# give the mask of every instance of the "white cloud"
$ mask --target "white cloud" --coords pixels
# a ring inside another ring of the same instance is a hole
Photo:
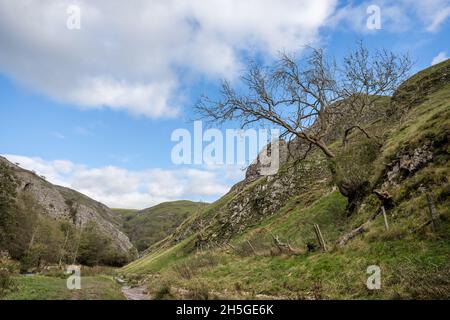
[[[423,22],[426,26],[426,31],[431,32],[437,31],[441,25],[445,22],[448,17],[450,17],[450,0],[436,0],[418,1],[408,0],[408,3],[415,6],[416,14]]]
[[[243,178],[243,173],[227,176],[225,172],[229,173],[234,170],[226,166],[213,168],[195,169],[182,168],[173,170],[153,169],[135,171],[112,166],[97,168],[91,168],[64,160],[47,161],[38,157],[30,157],[15,155],[4,155],[8,160],[19,163],[21,167],[30,170],[34,170],[37,174],[45,176],[49,182],[74,189],[111,207],[120,208],[145,208],[162,202],[183,199],[188,199],[196,201],[203,200],[214,200],[228,192],[231,185]]]
[[[178,91],[183,76],[233,77],[240,66],[240,52],[251,51],[269,56],[281,49],[294,50],[317,39],[319,29],[334,10],[337,0],[206,0],[156,0],[150,1],[136,0],[131,4],[125,1],[97,0],[44,0],[40,1],[20,0],[14,1],[0,0],[0,70],[25,85],[56,100],[71,103],[84,108],[110,108],[155,118],[176,115],[184,99]],[[81,30],[66,29],[67,6],[78,4],[81,9]]]
[[[349,28],[356,32],[365,33],[376,32],[376,29],[372,30],[367,27],[367,20],[371,14],[367,14],[367,8],[371,5],[376,5],[380,7],[381,29],[384,30],[388,29],[388,30],[396,32],[402,32],[408,29],[410,21],[407,15],[403,14],[405,9],[398,5],[400,3],[386,3],[383,1],[367,1],[356,5],[349,4],[339,8],[333,16],[329,20],[328,24],[333,27],[340,27]]]
[[[368,16],[366,9],[371,5],[376,5],[380,7],[382,29],[394,32],[405,32],[414,29],[421,29],[430,32],[437,31],[450,15],[450,0],[430,0],[426,1],[408,0],[391,1],[385,0],[374,0],[376,1],[367,0],[356,5],[350,4],[341,6],[329,20],[328,23],[332,27],[341,26],[349,27],[354,30],[362,33],[373,32],[368,29],[366,24]]]
[[[432,59],[431,65],[434,65],[444,61],[448,59],[448,57],[446,53],[447,52],[440,52],[439,54]]]
[[[28,157],[17,155],[2,155],[10,161],[14,163],[18,163],[22,168],[35,171],[38,174],[46,177],[46,179],[55,184],[65,186],[69,186],[67,179],[67,174],[68,174],[79,169],[81,169],[69,161],[60,160],[52,161],[46,161],[40,158],[36,157]]]

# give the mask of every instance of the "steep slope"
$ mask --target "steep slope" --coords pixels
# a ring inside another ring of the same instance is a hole
[[[152,245],[163,239],[173,232],[181,223],[194,213],[204,208],[207,204],[205,203],[180,200],[181,201],[166,202],[146,209],[140,210],[113,209],[121,218],[123,231],[127,234],[133,244],[140,252],[143,251]]]
[[[267,177],[256,177],[238,184],[227,195],[184,222],[173,234],[152,247],[149,254],[123,268],[124,275],[148,278],[149,289],[163,297],[171,296],[195,298],[246,296],[250,297],[319,298],[450,298],[450,216],[449,185],[450,91],[450,59],[419,73],[404,83],[392,99],[385,101],[383,116],[369,123],[368,131],[377,140],[367,138],[359,132],[353,132],[345,148],[339,140],[331,146],[338,155],[336,162],[348,179],[367,179],[374,190],[390,195],[390,204],[386,205],[389,230],[385,226],[380,211],[381,202],[374,193],[366,194],[357,212],[348,218],[346,210],[347,201],[333,186],[330,173],[322,156],[314,152],[298,165],[288,160],[276,175]],[[367,268],[372,265],[380,266],[382,282],[380,291],[366,288]],[[319,225],[327,247],[326,253],[321,250],[313,227],[314,223]],[[434,213],[434,218],[430,220],[430,208]]]
[[[5,157],[0,157],[0,163],[4,164],[12,173],[16,179],[17,185],[17,191],[19,195],[25,195],[29,196],[36,201],[42,211],[49,217],[56,220],[69,221],[78,228],[83,226],[90,222],[95,222],[103,233],[109,236],[118,250],[124,254],[128,254],[133,248],[133,246],[126,235],[120,230],[119,221],[108,207],[76,191],[64,187],[53,185],[35,173],[21,168],[17,165],[10,162]]]

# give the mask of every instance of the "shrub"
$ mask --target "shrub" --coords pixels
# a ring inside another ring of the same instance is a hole
[[[188,263],[181,263],[179,264],[174,266],[174,269],[180,278],[189,280],[192,278],[193,274],[192,270],[191,269],[187,264]]]
[[[20,273],[26,273],[33,269],[34,268],[38,267],[38,256],[36,252],[32,250],[29,250],[21,257],[20,262]]]
[[[119,250],[113,243],[111,238],[102,231],[94,221],[90,221],[85,225],[81,231],[77,261],[82,264],[87,266],[104,265],[119,267],[130,261],[130,255]]]
[[[2,297],[10,291],[10,290],[14,288],[15,284],[15,282],[10,273],[9,270],[8,270],[4,268],[0,268],[0,297]]]
[[[160,287],[156,290],[156,292],[154,296],[154,299],[157,300],[169,299],[173,297],[171,293],[171,288],[169,284],[167,283],[162,283]]]
[[[196,282],[190,289],[186,296],[188,299],[193,300],[209,300],[210,296],[208,287],[203,283],[201,282]]]

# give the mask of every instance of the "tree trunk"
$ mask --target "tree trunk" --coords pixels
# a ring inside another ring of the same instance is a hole
[[[350,216],[358,211],[362,201],[370,192],[370,182],[366,181],[360,184],[352,184],[344,182],[338,182],[338,187],[342,194],[347,197],[348,201],[347,208],[347,216]]]
[[[318,140],[320,141],[316,141],[315,143],[324,153],[329,159],[334,159],[335,157],[335,155],[322,140]]]
[[[381,210],[377,210],[367,221],[360,226],[358,228],[354,229],[340,238],[339,242],[338,242],[340,247],[342,247],[349,241],[358,235],[361,234],[367,230],[371,223],[381,212]]]
[[[360,204],[363,199],[370,191],[370,183],[366,181],[360,184],[354,184],[344,181],[339,177],[338,172],[337,166],[334,158],[328,158],[329,162],[329,168],[331,172],[333,180],[341,194],[348,199],[347,210],[347,215],[350,216],[354,213],[358,211]]]
[[[336,156],[321,139],[315,143],[324,153],[328,160],[328,164],[333,180],[338,188],[341,194],[348,199],[347,211],[347,215],[350,216],[354,213],[358,211],[360,204],[363,199],[370,191],[370,184],[367,180],[360,184],[354,184],[344,181],[339,177],[338,172],[337,165],[335,160]]]

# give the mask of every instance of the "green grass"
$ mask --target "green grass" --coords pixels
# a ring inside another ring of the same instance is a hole
[[[189,290],[197,290],[198,284],[202,284],[210,292],[219,292],[226,293],[228,297],[238,297],[245,294],[250,298],[257,298],[259,294],[290,299],[351,299],[444,298],[450,298],[450,244],[446,241],[420,241],[407,239],[370,244],[358,240],[343,250],[338,250],[327,253],[316,253],[291,256],[261,256],[241,257],[221,252],[209,252],[210,259],[219,262],[195,268],[196,264],[187,262],[200,259],[201,254],[191,255],[184,263],[191,267],[190,273],[193,277],[186,279],[180,276],[176,268],[165,269],[157,280],[149,283],[150,291],[162,282],[174,288],[183,288]],[[382,289],[378,291],[368,290],[366,286],[367,277],[366,268],[371,265],[379,265],[382,271]]]
[[[129,264],[121,269],[122,273],[142,274],[144,273],[157,272],[164,268],[168,266],[174,261],[176,261],[188,255],[186,248],[192,243],[192,237],[186,239],[178,244],[173,246],[168,249],[164,249],[154,252],[143,257]]]
[[[100,276],[93,276],[81,277],[81,290],[71,290],[67,289],[65,278],[44,276],[40,275],[32,276],[18,276],[14,277],[16,286],[15,290],[1,299],[8,300],[121,300],[125,299],[118,284],[116,284],[112,277],[99,275]]]
[[[173,232],[181,223],[192,215],[201,210],[208,204],[204,203],[187,201],[174,201],[159,204],[153,207],[141,210],[114,209],[114,212],[118,214],[122,220],[122,228],[138,251],[143,251],[154,244],[160,241]]]
[[[447,84],[443,89],[432,94],[422,105],[418,106],[412,110],[404,122],[400,126],[390,137],[384,146],[383,151],[384,158],[388,157],[400,149],[406,149],[411,146],[415,146],[422,142],[426,139],[431,140],[442,134],[444,134],[450,130],[450,84]]]
[[[76,299],[81,300],[124,300],[125,298],[122,293],[120,285],[117,284],[112,277],[108,276],[96,276],[94,277],[82,277],[81,282],[81,290],[77,290],[74,294]]]
[[[212,297],[243,298],[276,297],[298,299],[450,299],[450,184],[449,180],[450,84],[439,84],[436,90],[418,86],[426,95],[417,100],[415,94],[406,92],[405,101],[395,101],[398,112],[405,111],[400,119],[384,119],[368,129],[382,145],[362,167],[361,173],[369,176],[374,186],[379,187],[391,162],[402,152],[410,152],[431,142],[435,159],[387,190],[394,199],[395,207],[387,211],[390,229],[386,231],[381,214],[372,222],[369,230],[353,239],[343,248],[337,246],[340,237],[363,223],[379,209],[380,203],[375,195],[366,195],[357,214],[346,217],[347,200],[325,181],[327,177],[311,175],[309,171],[296,172],[305,182],[306,188],[296,186],[297,194],[289,198],[281,208],[255,221],[248,221],[242,233],[233,235],[229,241],[233,247],[219,245],[203,252],[194,251],[194,243],[198,235],[194,230],[188,238],[176,245],[170,237],[148,255],[120,270],[126,274],[138,274],[142,277],[158,275],[148,282],[149,291],[156,292],[163,287],[166,297],[187,297],[179,292],[193,292],[195,297],[205,297],[205,291]],[[263,184],[270,190],[271,183],[265,179],[260,179],[239,193],[232,192],[184,222],[177,231],[189,229],[201,218],[211,224],[210,233],[219,234],[222,221],[226,221],[229,204],[251,193]],[[440,217],[440,229],[434,232],[429,226],[417,232],[411,232],[429,219],[426,197],[418,189],[422,184],[429,188]],[[382,289],[375,291],[366,289],[367,269],[371,264],[381,267]],[[427,83],[433,83],[438,70],[449,65],[448,61],[411,78],[403,87],[412,90],[421,77],[427,77]],[[307,251],[306,244],[317,243],[312,226],[316,222],[320,227],[329,249],[326,253],[318,249]],[[273,243],[272,234],[295,249],[295,253],[278,252]],[[361,133],[351,134],[349,147],[362,150]],[[279,176],[293,174],[288,168],[281,168]],[[348,171],[357,178],[359,172]],[[336,141],[337,154],[341,143]],[[250,249],[249,240],[257,254]]]
[[[121,221],[122,225],[123,223],[123,222],[135,216],[139,210],[135,209],[128,209],[112,208],[111,210],[116,214]]]
[[[316,242],[315,234],[313,230],[313,224],[318,224],[324,235],[326,242],[333,243],[345,227],[345,210],[347,203],[346,199],[338,192],[334,191],[323,196],[308,206],[303,205],[300,197],[293,197],[287,204],[271,217],[265,220],[256,228],[250,230],[244,234],[235,237],[232,242],[235,245],[240,245],[247,246],[249,241],[254,247],[262,250],[271,248],[273,240],[271,234],[278,236],[285,242],[288,242],[293,248],[301,250],[306,250],[307,243]]]

